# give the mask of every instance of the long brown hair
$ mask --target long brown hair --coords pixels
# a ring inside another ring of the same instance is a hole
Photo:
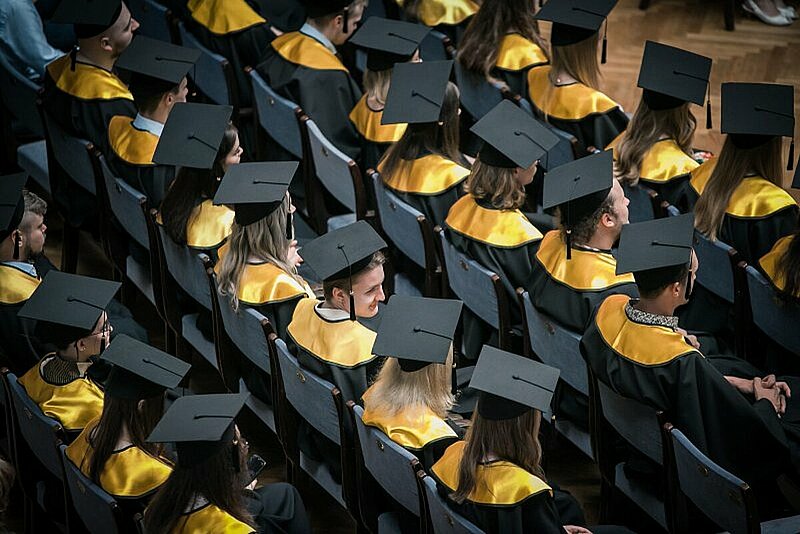
[[[599,91],[600,81],[600,71],[598,59],[598,51],[599,33],[595,33],[590,37],[577,43],[561,46],[552,45],[552,50],[550,78],[551,84],[555,85],[557,73],[564,72],[582,84]]]
[[[388,178],[396,172],[404,172],[402,167],[418,157],[421,153],[426,152],[439,155],[466,167],[469,165],[459,150],[459,90],[455,84],[448,81],[440,115],[441,126],[437,122],[409,124],[401,138],[388,149],[379,165],[383,176]]]
[[[373,98],[382,105],[385,105],[390,85],[393,68],[383,70],[375,70],[365,69],[363,77],[363,84],[365,93],[369,97]]]
[[[701,195],[695,206],[695,227],[711,239],[715,239],[721,227],[731,195],[749,173],[754,173],[777,185],[782,187],[782,137],[776,137],[755,148],[738,148],[729,135],[726,139],[716,164]]]
[[[791,302],[800,302],[800,230],[797,230],[794,235],[786,251],[777,261],[777,269],[776,276],[785,280],[784,289],[778,294],[782,299]]]
[[[539,33],[538,23],[534,18],[534,0],[485,0],[480,9],[472,18],[460,42],[457,60],[467,69],[491,78],[490,74],[495,67],[501,42],[508,33],[516,33],[539,46],[546,55],[546,47]]]
[[[290,209],[290,200],[288,194],[279,207],[266,217],[249,225],[243,226],[235,222],[232,226],[232,231],[228,241],[228,252],[221,258],[218,277],[219,293],[223,296],[227,295],[234,310],[238,310],[238,289],[242,274],[248,262],[252,258],[270,263],[278,267],[285,272],[300,279],[295,268],[289,264],[288,256],[290,243],[286,236],[287,215]]]
[[[161,452],[161,446],[145,441],[163,414],[163,394],[143,401],[142,409],[138,409],[139,400],[123,399],[106,394],[104,400],[103,410],[99,421],[89,438],[92,449],[92,453],[89,465],[89,476],[95,483],[100,484],[100,478],[106,463],[116,449],[123,430],[127,430],[131,444],[155,456]]]
[[[518,209],[524,204],[526,196],[524,187],[520,184],[515,175],[515,169],[497,167],[485,164],[477,159],[465,184],[465,191],[480,199],[489,200],[493,207],[497,209]]]
[[[242,473],[247,473],[245,458],[239,445],[239,455],[232,454],[230,447],[224,446],[215,454],[198,465],[189,467],[181,465],[179,461],[169,477],[154,496],[145,512],[146,532],[161,533],[171,532],[178,527],[182,517],[199,497],[205,498],[210,504],[216,506],[236,519],[249,525],[255,529],[256,524],[247,508],[242,489],[247,482],[243,478]]]
[[[477,485],[477,466],[493,455],[501,460],[510,462],[536,476],[544,478],[541,462],[542,452],[538,437],[541,417],[539,410],[530,410],[515,418],[504,420],[490,420],[482,417],[476,409],[473,415],[472,424],[466,435],[464,451],[459,467],[458,487],[451,497],[454,501],[460,503],[467,499]]]
[[[618,153],[616,162],[618,177],[629,185],[634,185],[638,182],[640,174],[640,166],[645,156],[652,146],[662,138],[672,139],[684,153],[691,156],[693,138],[696,127],[696,120],[690,109],[688,102],[673,109],[657,110],[651,109],[642,97],[630,123],[617,149]]]

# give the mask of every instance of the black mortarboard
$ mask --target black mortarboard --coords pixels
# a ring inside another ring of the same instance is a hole
[[[402,63],[395,66],[392,73],[387,99],[381,120],[381,124],[412,123],[430,123],[440,120],[446,90],[453,64],[453,60],[415,63]]]
[[[152,160],[157,164],[208,169],[212,168],[233,109],[231,106],[190,103],[178,103],[173,107],[165,124]]]
[[[506,168],[528,168],[536,161],[543,158],[558,142],[558,138],[529,115],[509,101],[503,100],[469,130],[484,141],[478,156],[481,162],[489,165]]]
[[[482,417],[492,420],[505,420],[517,417],[532,409],[548,411],[560,373],[559,369],[484,344],[470,382],[470,388],[480,391],[478,403],[478,412]]]
[[[651,110],[662,110],[675,108],[687,102],[703,105],[705,96],[709,91],[709,81],[712,59],[678,48],[647,40],[637,85],[643,89],[643,99]],[[710,118],[710,97],[709,96],[707,112]],[[711,128],[710,119],[707,119],[707,127]]]
[[[354,0],[301,0],[301,2],[305,8],[307,17],[312,18],[316,18],[339,13],[346,9]]]
[[[402,63],[410,60],[426,35],[430,32],[430,28],[421,24],[392,20],[374,16],[367,19],[349,41],[357,46],[367,49],[367,68],[374,71],[379,71],[392,68],[395,63]]]
[[[266,217],[278,208],[285,198],[291,181],[299,165],[299,162],[252,162],[231,166],[223,177],[213,201],[217,205],[222,204],[234,206],[236,222],[240,225],[245,226],[256,222]]]
[[[694,236],[694,215],[690,213],[678,216],[662,218],[638,223],[624,225],[620,237],[616,270],[617,274],[641,272],[686,265],[691,261],[691,252]]]
[[[189,371],[191,365],[149,345],[124,335],[117,335],[103,353],[102,358],[114,366],[105,384],[105,392],[114,397],[132,400],[148,399],[162,394],[166,389],[176,387]]]
[[[537,20],[553,21],[551,33],[551,44],[555,46],[562,46],[574,44],[587,39],[599,31],[600,27],[617,2],[617,0],[549,0],[535,16]],[[605,63],[607,46],[605,34],[603,40],[603,63]]]
[[[115,23],[121,13],[122,5],[122,0],[62,0],[52,17],[51,21],[55,23],[73,24],[77,39],[89,38],[100,35]]]
[[[364,221],[358,221],[352,224],[327,233],[315,239],[304,246],[300,253],[304,261],[317,275],[323,281],[335,280],[350,277],[367,267],[374,254],[387,246],[371,225]],[[350,304],[350,314],[351,320],[356,320],[351,281]]]
[[[179,397],[170,407],[148,437],[147,441],[155,443],[175,443],[178,457],[178,465],[186,467],[195,466],[212,457],[227,445],[233,447],[234,431],[234,421],[250,394],[205,394]]]
[[[407,372],[417,371],[432,363],[444,364],[450,351],[454,335],[460,316],[463,303],[457,300],[439,299],[393,295],[383,313],[383,316],[372,351],[374,355],[394,357],[398,358],[401,369]]]
[[[27,173],[19,173],[0,177],[0,241],[4,240],[13,232],[17,229],[24,215],[24,198],[22,193],[27,177]],[[19,244],[15,242],[15,259],[19,259]]]
[[[90,334],[94,329],[99,318],[121,286],[119,282],[105,280],[51,270],[18,313],[19,317],[37,320],[35,331],[37,338],[45,342],[53,343],[58,346],[75,341]]]
[[[585,157],[560,166],[545,175],[543,190],[543,209],[559,206],[561,224],[565,228],[567,235],[567,259],[571,259],[571,228],[585,218],[591,216],[605,201],[613,185],[613,152],[608,150]]]
[[[129,89],[135,98],[145,97],[162,94],[172,89],[179,84],[200,57],[201,52],[196,49],[183,47],[144,36],[136,36],[117,61],[115,67],[133,72],[129,85]]]

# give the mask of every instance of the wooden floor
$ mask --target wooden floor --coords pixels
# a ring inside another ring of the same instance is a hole
[[[724,81],[752,81],[791,84],[795,86],[796,115],[800,114],[800,21],[789,27],[775,28],[743,17],[741,11],[737,12],[736,31],[725,32],[723,24],[722,2],[715,0],[653,0],[647,12],[638,10],[638,0],[621,0],[609,18],[609,61],[603,68],[603,89],[627,110],[633,112],[641,93],[636,84],[644,42],[649,39],[684,48],[713,58],[712,83],[712,96],[715,130],[705,131],[705,110],[695,106],[699,126],[695,146],[718,152],[723,136],[719,133],[720,83]],[[546,451],[548,478],[572,492],[583,504],[590,524],[596,522],[599,505],[599,477],[595,466],[562,441],[554,450]],[[353,532],[353,526],[346,513],[318,489],[303,485],[301,491],[317,532]],[[280,480],[283,475],[283,463],[280,447],[272,436],[248,436],[251,442],[271,465],[262,478],[263,482]],[[79,273],[107,278],[110,272],[99,247],[90,245],[82,249]],[[54,215],[48,218],[47,254],[58,266],[60,259],[60,224]],[[21,527],[18,517],[10,510],[7,517],[9,528]],[[133,309],[146,315],[150,312],[139,302]],[[91,238],[84,233],[84,241]],[[155,339],[160,334],[154,329]]]

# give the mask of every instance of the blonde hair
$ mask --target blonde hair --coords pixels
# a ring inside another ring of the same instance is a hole
[[[413,407],[426,407],[443,419],[455,402],[451,390],[453,351],[452,343],[445,364],[430,364],[416,371],[408,372],[402,370],[397,358],[387,358],[380,370],[375,381],[371,387],[368,409],[375,410],[395,415]]]
[[[695,228],[711,239],[716,239],[721,226],[732,194],[748,173],[754,173],[782,188],[782,137],[776,137],[754,148],[738,148],[729,135],[726,139],[716,164],[706,185],[695,206]]]
[[[465,191],[480,199],[489,199],[493,207],[497,209],[518,209],[525,203],[525,190],[516,177],[516,169],[497,167],[483,163],[479,159],[475,161],[472,171],[465,184]]]
[[[552,52],[550,78],[551,84],[555,85],[557,73],[564,72],[581,83],[595,90],[599,90],[600,71],[597,54],[599,31],[588,38],[573,44],[561,46],[552,46]]]
[[[368,98],[373,98],[383,105],[386,103],[393,68],[383,70],[375,71],[366,68],[363,75],[363,86]]]
[[[640,175],[640,166],[645,156],[652,146],[664,136],[675,141],[681,150],[688,155],[692,156],[692,143],[697,121],[690,110],[688,102],[675,108],[662,110],[652,110],[642,98],[632,119],[626,130],[618,147],[617,170],[619,178],[628,184],[633,185],[638,183]]]
[[[290,242],[286,235],[287,218],[290,208],[290,202],[288,194],[279,207],[266,217],[249,225],[243,226],[233,222],[232,231],[228,241],[229,250],[220,261],[219,278],[218,282],[220,295],[227,295],[234,310],[238,310],[238,289],[242,274],[248,262],[252,257],[272,264],[301,281],[295,268],[289,264],[288,257]]]

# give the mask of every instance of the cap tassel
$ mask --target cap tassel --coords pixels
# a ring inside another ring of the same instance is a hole
[[[789,171],[793,170],[794,162],[794,157],[795,147],[794,138],[792,138],[792,140],[790,144],[788,160],[787,166],[787,170]]]
[[[566,258],[567,260],[571,260],[572,241],[572,232],[570,229],[566,230],[566,248],[567,246],[566,254]]]
[[[606,21],[603,39],[602,43],[601,64],[607,64],[607,33],[608,21]]]
[[[349,293],[350,320],[354,322],[357,320],[356,316],[355,307],[354,294],[351,286]]]
[[[70,58],[70,68],[73,72],[76,70],[77,54],[79,50],[79,46],[75,45],[72,49],[69,54]]]
[[[712,129],[712,113],[710,95],[710,90],[711,86],[708,82],[707,94],[706,115],[706,129]]]
[[[18,233],[14,236],[13,260],[18,260],[19,258],[20,246],[21,242],[21,238]]]
[[[294,237],[293,220],[293,215],[291,212],[287,212],[286,227],[286,240],[292,241]]]

